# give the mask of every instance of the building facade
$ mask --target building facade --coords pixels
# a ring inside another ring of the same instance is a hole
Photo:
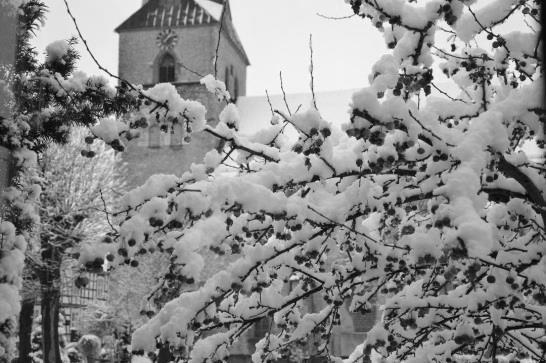
[[[119,76],[134,84],[140,84],[146,88],[162,82],[170,82],[175,86],[183,98],[200,101],[207,109],[207,122],[215,126],[222,106],[215,96],[209,93],[199,80],[204,76],[210,74],[216,74],[217,79],[224,81],[233,100],[246,94],[246,71],[249,61],[245,51],[233,25],[229,3],[222,0],[145,0],[140,8],[115,30],[119,35]],[[209,134],[197,133],[192,135],[192,142],[188,144],[182,143],[176,129],[168,130],[160,130],[152,125],[148,130],[147,135],[142,135],[138,141],[130,144],[124,157],[128,170],[128,182],[131,187],[141,185],[151,175],[159,173],[181,175],[194,162],[200,162],[205,153],[215,147],[217,142]]]

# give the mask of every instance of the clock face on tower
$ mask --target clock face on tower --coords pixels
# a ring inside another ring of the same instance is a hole
[[[156,42],[158,46],[161,50],[171,50],[176,44],[178,40],[178,35],[170,28],[163,30],[157,35]]]

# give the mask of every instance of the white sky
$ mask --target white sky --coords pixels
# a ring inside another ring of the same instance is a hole
[[[342,20],[330,20],[319,17],[317,13],[332,16],[351,15],[351,8],[342,0],[231,0],[232,14],[238,32],[252,64],[248,70],[247,95],[262,95],[267,88],[271,94],[279,93],[279,71],[283,72],[285,88],[288,93],[308,92],[309,88],[309,34],[313,33],[315,89],[319,91],[360,88],[367,85],[367,77],[373,64],[385,50],[381,34],[366,21],[355,17]],[[140,7],[142,0],[68,0],[93,53],[105,67],[117,74],[118,37],[113,29]],[[41,51],[52,41],[64,39],[77,33],[66,12],[62,0],[46,0],[50,9],[46,25],[40,32],[36,41],[37,49]],[[100,73],[82,47],[82,58],[78,65],[80,69],[91,74]]]

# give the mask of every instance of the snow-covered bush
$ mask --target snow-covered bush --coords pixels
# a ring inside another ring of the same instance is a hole
[[[195,282],[208,262],[199,253],[206,248],[222,255],[233,255],[235,261],[194,291],[182,293],[133,335],[134,351],[155,351],[157,340],[169,343],[180,357],[193,363],[226,359],[231,344],[263,317],[273,317],[273,328],[258,344],[253,359],[257,362],[279,358],[293,345],[311,335],[323,339],[318,351],[326,356],[332,327],[339,323],[339,309],[347,300],[354,311],[366,312],[373,300],[384,301],[382,317],[348,361],[356,361],[373,350],[391,362],[443,362],[467,359],[543,359],[546,348],[544,321],[546,315],[545,172],[544,164],[528,158],[520,146],[530,139],[544,149],[543,55],[539,40],[536,1],[493,0],[486,5],[472,1],[438,0],[421,3],[398,0],[347,1],[358,16],[369,19],[383,32],[391,52],[380,58],[370,73],[370,85],[353,94],[351,116],[341,133],[314,108],[299,112],[262,132],[259,142],[240,136],[234,127],[236,112],[229,111],[229,123],[221,121],[215,129],[205,129],[226,142],[223,152],[210,151],[204,165],[195,165],[183,177],[155,176],[125,196],[123,203],[124,217],[119,236],[119,259],[133,258],[140,249],[159,249],[171,255],[170,277]],[[321,296],[327,304],[321,311],[306,313],[302,302],[313,294]],[[292,126],[300,137],[288,146],[278,136]],[[457,93],[443,91],[437,79],[456,83]],[[503,23],[513,21],[522,26],[520,31],[505,31]],[[296,286],[288,292],[285,285],[293,277],[298,277]],[[222,173],[235,168],[237,175]]]
[[[88,332],[102,336],[120,333],[131,327],[138,326],[147,321],[149,316],[153,314],[157,306],[154,298],[161,292],[165,293],[166,286],[163,280],[164,275],[168,268],[169,261],[167,256],[159,254],[139,255],[138,262],[138,270],[130,265],[110,266],[108,277],[109,292],[106,300],[87,306],[77,323],[77,331]]]
[[[95,335],[88,334],[90,335],[85,335],[80,338],[77,345],[77,348],[84,358],[86,363],[93,363],[99,361],[101,353],[101,348],[102,344],[100,339]]]

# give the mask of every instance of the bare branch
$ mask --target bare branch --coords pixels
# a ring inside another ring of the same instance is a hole
[[[292,116],[292,113],[289,106],[288,101],[287,103],[286,93],[284,89],[283,79],[282,75],[282,71],[279,72],[280,85],[283,97],[284,102],[288,113],[289,113],[290,116]]]
[[[310,66],[309,70],[310,74],[310,86],[312,94],[312,97],[314,108],[318,110],[317,106],[315,93],[314,86],[314,73],[313,75],[314,70],[313,55],[312,34],[310,34],[309,39],[310,59]]]

